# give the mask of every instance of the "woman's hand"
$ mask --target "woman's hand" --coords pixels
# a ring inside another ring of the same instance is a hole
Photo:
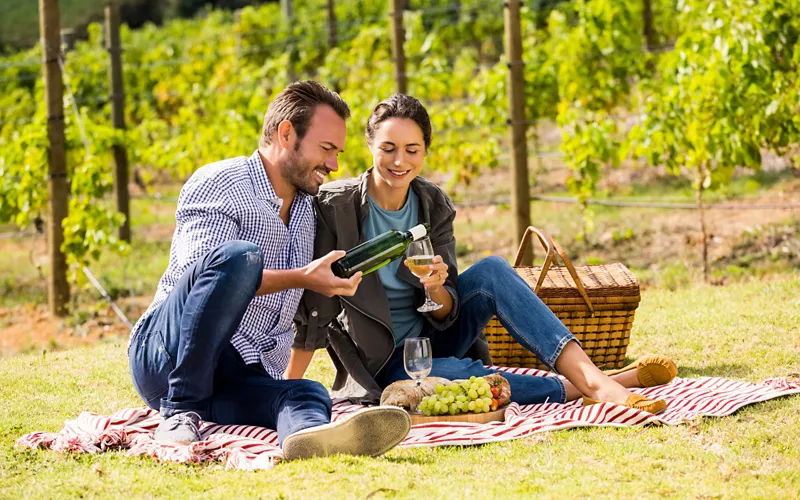
[[[429,266],[432,271],[430,275],[426,277],[420,278],[420,281],[425,288],[427,288],[430,293],[435,293],[441,289],[445,283],[448,276],[448,268],[447,264],[443,262],[443,258],[439,255],[435,255],[432,260],[432,264]],[[408,262],[406,259],[405,263],[408,267]]]

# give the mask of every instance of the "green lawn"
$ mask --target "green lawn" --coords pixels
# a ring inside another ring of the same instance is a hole
[[[125,457],[124,453],[66,456],[47,451],[20,451],[12,447],[17,437],[33,430],[55,431],[82,410],[106,413],[139,403],[128,378],[124,344],[108,343],[92,347],[52,353],[0,358],[0,497],[163,497],[364,498],[376,491],[370,498],[516,498],[520,497],[571,498],[794,498],[800,490],[800,397],[791,397],[751,406],[731,417],[705,420],[684,426],[629,429],[584,429],[541,434],[534,438],[477,447],[397,450],[379,459],[337,457],[281,464],[271,471],[252,473],[225,471],[219,466],[160,465],[150,459]],[[634,326],[629,356],[658,352],[672,355],[680,367],[679,376],[724,376],[753,382],[774,376],[800,376],[800,274],[794,273],[776,281],[741,283],[725,287],[686,287],[676,291],[647,289]],[[310,376],[327,384],[333,379],[329,359],[318,354]]]

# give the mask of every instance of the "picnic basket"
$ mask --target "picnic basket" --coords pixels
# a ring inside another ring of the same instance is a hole
[[[525,232],[516,255],[514,269],[531,287],[537,295],[580,341],[584,350],[594,363],[602,369],[619,368],[623,365],[635,312],[640,302],[640,290],[636,277],[621,263],[604,265],[574,266],[562,247],[543,231],[531,226]],[[501,366],[549,369],[532,353],[515,341],[495,316],[484,329],[493,364]],[[535,233],[546,252],[542,266],[520,266],[526,248]],[[557,254],[565,266],[553,265]]]

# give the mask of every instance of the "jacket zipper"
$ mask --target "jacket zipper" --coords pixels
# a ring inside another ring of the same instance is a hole
[[[364,315],[370,318],[384,326],[391,334],[392,329],[385,323],[380,319],[366,312],[354,304],[344,297],[340,296],[340,299]],[[380,367],[376,372],[376,374],[379,373],[392,357],[394,350],[394,346],[390,351],[389,355],[383,362]],[[372,375],[374,379],[375,375]]]

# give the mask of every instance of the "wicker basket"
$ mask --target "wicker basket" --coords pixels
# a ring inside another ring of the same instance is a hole
[[[597,366],[603,369],[622,368],[628,344],[635,311],[640,301],[640,290],[637,280],[623,264],[597,265],[574,267],[562,247],[543,231],[529,226],[523,238],[516,256],[514,267],[517,272],[531,287],[537,295],[556,315],[580,341],[585,352]],[[535,355],[516,342],[495,316],[483,330],[488,341],[493,364],[502,366],[534,368],[548,370]],[[524,252],[533,233],[537,235],[546,252],[545,260],[541,267],[520,266]],[[556,253],[560,256],[564,266],[552,266]]]

